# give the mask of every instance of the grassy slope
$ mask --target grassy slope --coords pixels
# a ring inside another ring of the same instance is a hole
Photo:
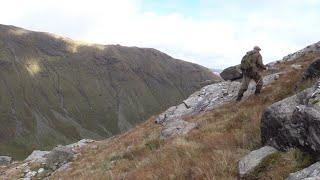
[[[35,149],[49,149],[58,144],[68,144],[83,138],[102,139],[125,131],[135,125],[147,119],[152,115],[178,103],[200,87],[201,82],[208,79],[212,80],[216,78],[209,70],[201,66],[175,59],[157,50],[144,48],[116,46],[89,45],[83,44],[67,39],[44,33],[29,31],[14,27],[0,25],[0,155],[7,155],[22,159]]]
[[[199,125],[187,135],[163,141],[159,139],[160,127],[154,124],[152,118],[132,131],[116,137],[99,142],[92,146],[89,146],[82,150],[82,155],[75,160],[68,171],[58,173],[53,176],[53,179],[65,178],[72,179],[157,179],[237,179],[237,161],[247,153],[261,146],[260,141],[260,120],[263,110],[269,105],[295,93],[293,89],[300,78],[303,70],[293,70],[289,65],[294,63],[302,64],[305,69],[318,54],[310,54],[299,59],[295,62],[288,62],[280,65],[281,69],[289,72],[285,75],[281,75],[279,80],[265,88],[260,96],[251,96],[246,100],[236,104],[232,103],[223,106],[214,110],[189,118],[188,121],[197,122]],[[246,179],[281,179],[290,173],[309,165],[312,159],[298,150],[294,149],[286,153],[279,153],[266,159],[262,165]],[[302,88],[311,84],[305,84]],[[93,147],[97,144],[97,148]]]

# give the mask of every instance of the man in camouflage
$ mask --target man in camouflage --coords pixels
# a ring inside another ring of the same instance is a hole
[[[256,95],[259,94],[262,88],[263,84],[262,76],[261,75],[261,71],[266,69],[266,68],[262,61],[262,57],[260,53],[261,49],[259,48],[261,47],[255,46],[253,50],[246,53],[251,55],[250,59],[252,67],[248,70],[242,70],[243,76],[242,84],[240,89],[238,93],[237,101],[240,101],[242,98],[244,93],[248,88],[248,86],[251,80],[253,79],[256,83],[256,89],[255,93]]]

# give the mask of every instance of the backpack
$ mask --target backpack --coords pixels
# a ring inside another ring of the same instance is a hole
[[[244,71],[248,71],[252,70],[253,67],[252,62],[252,55],[255,53],[253,52],[250,52],[246,53],[246,55],[242,58],[241,62],[240,69]]]

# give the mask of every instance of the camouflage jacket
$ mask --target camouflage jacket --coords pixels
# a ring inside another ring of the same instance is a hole
[[[258,51],[254,51],[254,50],[247,53],[252,53],[251,57],[252,55],[251,61],[253,68],[252,70],[256,72],[262,71],[262,70],[266,68],[262,61],[262,57],[260,53]]]

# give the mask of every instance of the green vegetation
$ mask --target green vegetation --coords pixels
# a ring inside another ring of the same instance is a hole
[[[0,25],[0,155],[5,154],[21,160],[34,149],[49,149],[58,144],[67,144],[83,138],[101,139],[126,131],[130,128],[169,107],[178,103],[199,88],[200,83],[207,79],[211,80],[218,79],[208,69],[194,64],[174,59],[167,55],[156,50],[131,47],[92,45],[81,44],[66,39],[54,37],[48,34],[28,31],[24,33],[17,33],[21,29],[10,26]]]
[[[250,173],[245,179],[249,180],[268,179],[283,179],[283,177],[287,177],[289,174],[297,171],[301,169],[306,167],[314,162],[314,158],[313,158],[308,154],[303,152],[298,149],[291,149],[290,151],[283,153],[285,152],[280,152],[270,155],[264,159],[260,165],[253,171],[255,172]]]

